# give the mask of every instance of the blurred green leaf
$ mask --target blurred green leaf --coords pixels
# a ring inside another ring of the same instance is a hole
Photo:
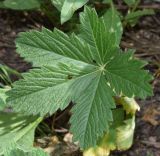
[[[6,8],[3,2],[4,1],[0,2],[0,8]]]
[[[6,106],[6,101],[7,97],[6,92],[10,90],[10,88],[8,87],[6,88],[0,88],[0,111],[4,109]]]
[[[132,12],[128,13],[125,17],[125,21],[131,25],[132,27],[136,25],[140,17],[148,15],[152,15],[155,14],[154,10],[152,9],[145,9],[143,10],[139,10]]]
[[[61,22],[62,24],[69,20],[77,9],[81,8],[82,6],[88,2],[88,0],[78,0],[80,1],[74,0],[65,0],[63,6],[62,5],[61,16]]]
[[[4,84],[2,85],[1,83],[2,86],[5,85],[11,86],[12,82],[11,78],[9,77],[12,75],[17,76],[15,77],[21,78],[21,74],[17,71],[5,65],[1,64],[0,65],[0,81]]]
[[[81,8],[82,6],[88,2],[88,0],[78,0],[80,1],[72,0],[51,0],[51,1],[56,8],[61,12],[61,22],[62,24],[69,20],[77,9]]]
[[[36,148],[38,149],[34,148],[33,147],[32,151],[26,152],[23,151],[18,149],[13,150],[3,156],[50,156],[48,154],[43,151],[43,150],[39,148],[40,149]]]
[[[103,0],[103,3],[111,3],[113,1],[111,0]]]
[[[16,10],[25,10],[37,8],[40,8],[40,2],[37,0],[5,0],[4,3],[5,7]]]
[[[52,3],[60,12],[61,10],[65,0],[51,0]]]
[[[21,115],[14,113],[1,113],[0,116],[0,154],[5,153],[17,148],[22,149],[27,151],[33,146],[34,134],[35,129],[39,123],[42,119],[41,117],[33,116],[27,116]]]
[[[119,46],[120,42],[122,36],[123,30],[122,24],[117,11],[115,10],[117,9],[112,8],[110,9],[108,9],[106,13],[105,13],[103,17],[104,17],[104,23],[105,21],[107,35],[111,37],[107,37],[110,38],[112,38],[112,36],[115,36],[117,46],[118,44]]]
[[[124,0],[125,3],[129,6],[133,6],[136,2],[136,0]]]
[[[138,10],[134,12],[129,13],[125,18],[127,20],[129,20],[141,17],[142,16],[148,15],[152,15],[155,14],[154,10],[152,9],[146,9],[142,10]]]

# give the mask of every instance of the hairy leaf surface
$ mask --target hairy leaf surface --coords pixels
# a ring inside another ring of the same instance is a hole
[[[148,74],[148,72],[140,69],[145,65],[146,65],[146,62],[138,60],[139,59],[134,59],[133,52],[134,51],[130,50],[126,53],[121,52],[118,52],[110,62],[106,64],[106,78],[111,87],[112,87],[117,94],[118,95],[124,95],[130,97],[139,97],[144,98],[147,96],[152,95],[152,91],[151,86],[148,82],[153,78]]]

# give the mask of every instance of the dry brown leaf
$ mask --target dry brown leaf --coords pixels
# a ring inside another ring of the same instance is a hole
[[[157,142],[156,137],[149,137],[149,140],[148,141],[144,140],[146,141],[140,141],[143,143],[149,146],[155,147],[156,148],[160,148],[160,142]]]
[[[155,126],[159,125],[160,121],[156,121],[158,120],[156,119],[159,114],[160,116],[160,111],[157,110],[155,106],[151,105],[152,106],[146,109],[142,118],[144,121],[148,122],[153,125]]]

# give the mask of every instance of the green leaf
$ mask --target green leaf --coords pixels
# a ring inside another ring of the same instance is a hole
[[[142,16],[151,15],[155,14],[154,10],[152,9],[145,9],[143,10],[138,10],[134,12],[132,12],[128,14],[127,15],[125,18],[125,20],[129,20],[136,19]]]
[[[51,0],[52,3],[60,12],[61,10],[65,0]]]
[[[20,34],[16,45],[18,49],[16,51],[20,52],[21,56],[26,58],[27,61],[32,61],[36,67],[41,66],[54,66],[60,63],[82,64],[80,65],[84,66],[88,65],[83,63],[85,62],[89,64],[94,64],[93,60],[94,60],[89,45],[85,44],[82,40],[75,35],[73,34],[70,36],[56,29],[52,32],[44,28],[43,28],[41,32],[37,31],[26,32]]]
[[[144,99],[147,96],[152,95],[152,90],[151,86],[148,82],[152,79],[152,76],[148,75],[148,72],[144,70],[140,69],[145,65],[146,65],[146,62],[135,59],[133,55],[133,50],[130,50],[126,53],[124,53],[120,51],[116,53],[114,57],[106,64],[106,78],[111,88],[113,88],[117,95],[121,96],[124,95],[128,97],[140,97]]]
[[[17,105],[13,105],[16,111],[20,111],[25,110],[23,111],[27,113],[31,113],[35,114],[40,113],[42,116],[48,113],[52,114],[53,113],[60,108],[62,110],[68,106],[69,102],[81,94],[82,91],[90,85],[91,81],[95,79],[95,78],[100,72],[97,71],[97,74],[94,68],[94,67],[81,66],[77,67],[76,67],[72,65],[61,64],[60,66],[56,67],[44,67],[40,69],[35,69],[33,70],[29,73],[23,75],[23,76],[25,80],[23,80],[19,81],[14,84],[15,89],[12,90],[11,93],[12,94],[9,99],[10,101],[14,101]],[[37,97],[41,97],[42,98],[37,98]]]
[[[16,148],[17,148],[28,151],[26,150],[30,149],[33,145],[34,135],[34,131],[36,127],[42,119],[35,116],[28,116],[20,115],[13,113],[1,113],[0,116],[0,146],[1,152],[5,153],[6,152]]]
[[[48,156],[50,155],[46,153],[41,149],[39,149],[33,148],[32,151],[28,152],[25,152],[21,150],[17,149],[13,150],[3,156]]]
[[[74,0],[51,0],[53,4],[61,13],[61,22],[62,24],[69,20],[73,15],[75,11],[82,7],[84,5],[89,1],[87,0],[78,0],[80,1]]]
[[[112,121],[112,115],[111,108],[115,108],[114,103],[112,96],[113,94],[110,89],[107,85],[105,80],[103,76],[99,75],[95,80],[91,80],[93,84],[86,89],[77,100],[77,104],[74,107],[72,111],[73,114],[70,121],[71,121],[72,125],[71,126],[71,131],[74,135],[75,142],[77,139],[80,143],[80,147],[84,147],[96,146],[97,141],[99,137],[103,135],[104,131],[104,130],[108,130],[109,126],[106,122]],[[92,138],[89,137],[92,136]]]
[[[119,45],[120,43],[123,31],[123,29],[121,21],[118,14],[119,14],[116,10],[115,8],[110,8],[112,9],[108,9],[106,13],[104,15],[104,20],[106,27],[106,32],[108,37],[108,41],[111,37],[112,39],[112,36],[115,36],[116,42],[114,41],[116,45]]]
[[[98,16],[95,10],[93,8],[92,10],[86,7],[85,8],[84,13],[81,13],[80,18],[81,24],[80,29],[81,33],[80,36],[84,41],[90,45],[94,55],[94,60],[96,60],[96,63],[99,64],[104,64],[104,62],[105,62],[114,56],[114,54],[119,46],[118,41],[120,36],[118,37],[116,36],[120,35],[119,30],[118,31],[114,28],[119,24],[120,21],[118,19],[118,23],[113,23],[115,18],[115,22],[117,22],[117,16],[113,10],[109,10],[105,16],[105,20],[104,21],[104,17],[98,18]],[[111,19],[111,24],[108,23],[108,19]]]
[[[81,15],[81,26],[80,33],[78,36],[74,34],[67,35],[56,29],[52,32],[43,28],[42,31],[33,31],[19,34],[20,35],[16,42],[18,53],[27,60],[33,62],[33,67],[38,67],[23,75],[24,79],[14,83],[12,90],[8,92],[9,97],[8,102],[9,106],[12,106],[15,111],[20,111],[29,114],[40,114],[43,116],[47,114],[52,114],[59,109],[64,110],[72,100],[75,104],[72,111],[73,114],[71,120],[71,131],[74,135],[74,140],[80,141],[80,148],[85,149],[91,146],[95,146],[99,137],[107,130],[112,119],[112,108],[115,108],[113,96],[118,96],[122,94],[130,97],[135,96],[143,98],[152,94],[151,87],[148,83],[151,79],[147,71],[141,69],[145,64],[145,63],[134,58],[132,52],[122,53],[118,46],[120,31],[114,31],[113,35],[110,34],[108,29],[117,24],[110,25],[106,25],[104,18],[99,18],[95,10],[85,7],[85,11]]]
[[[145,9],[143,10],[139,10],[132,12],[128,13],[125,17],[125,19],[124,17],[125,21],[129,23],[132,27],[136,25],[140,17],[148,15],[152,15],[155,14],[154,10],[152,9]]]
[[[88,2],[88,0],[77,0],[79,1],[75,0],[65,0],[63,6],[62,5],[61,16],[61,22],[62,24],[70,19],[76,10],[80,8]]]
[[[108,4],[112,3],[112,0],[102,0],[103,3],[108,3]]]
[[[10,90],[10,88],[8,87],[6,88],[0,88],[0,111],[2,111],[6,106],[6,101],[7,97],[6,92]]]
[[[124,0],[125,3],[129,6],[133,6],[136,2],[138,0]]]
[[[5,7],[16,10],[26,10],[30,9],[39,8],[40,6],[40,2],[37,0],[5,0],[4,3]]]
[[[0,3],[0,8],[5,9],[6,8],[3,1],[1,2]]]

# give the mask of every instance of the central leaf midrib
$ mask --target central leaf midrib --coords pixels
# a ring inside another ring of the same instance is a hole
[[[100,73],[98,81],[96,86],[95,89],[94,95],[92,100],[91,101],[92,105],[91,103],[90,107],[89,111],[90,110],[88,114],[87,122],[86,123],[85,130],[83,138],[83,143],[84,145],[84,141],[86,137],[85,137],[88,125],[89,121],[88,123],[90,115],[92,113],[90,113],[92,108],[93,102],[95,98],[96,92],[97,94],[97,89],[99,85],[100,80],[102,75],[102,73]]]
[[[53,49],[48,50],[43,48],[36,47],[36,45],[26,44],[21,41],[21,42],[18,43],[23,45],[32,47],[38,50],[42,50],[48,52],[47,54],[42,55],[38,56],[40,57],[44,56],[47,55],[45,56],[50,55],[56,55],[62,58],[59,59],[64,59],[65,58],[69,60],[72,60],[73,62],[77,62],[76,61],[84,64],[92,66],[97,66],[95,65],[94,65],[88,62],[85,62],[81,60],[75,58],[71,58],[70,56],[59,54],[54,52]],[[28,59],[27,59],[27,60],[31,61]],[[32,56],[31,59],[33,58]],[[21,56],[21,53],[20,54]],[[23,54],[22,55],[23,57]],[[53,59],[54,61],[54,58]]]
[[[72,83],[78,79],[82,78],[91,74],[98,72],[100,72],[100,70],[97,70],[93,71],[84,75],[77,77],[74,79],[69,80],[62,83],[59,83],[56,85],[44,88],[43,88],[40,90],[35,91],[28,94],[22,95],[24,96],[19,96],[16,98],[14,98],[14,100],[20,98],[33,94],[38,93],[36,92],[40,92],[46,90],[50,88],[52,88],[59,85],[63,85],[63,84],[68,82],[68,83]],[[71,82],[71,81],[72,81],[73,82]],[[38,85],[38,87],[39,87],[39,86]]]
[[[95,42],[93,42],[95,46],[96,50],[100,60],[100,63],[102,63],[101,55],[100,55],[98,46],[97,45],[97,44],[94,34],[91,23],[89,22],[91,33],[91,34],[93,38],[93,41]]]

